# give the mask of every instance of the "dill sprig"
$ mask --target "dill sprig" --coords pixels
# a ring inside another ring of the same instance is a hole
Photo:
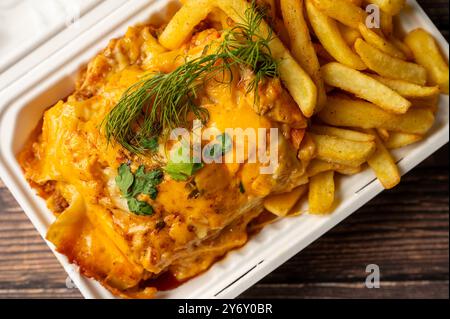
[[[255,103],[258,103],[258,87],[265,77],[278,77],[278,62],[272,57],[269,44],[273,37],[271,29],[267,36],[261,36],[260,26],[265,16],[265,12],[257,8],[253,0],[252,5],[245,13],[242,23],[237,23],[231,28],[225,31],[222,42],[213,53],[208,53],[210,48],[206,47],[202,56],[188,61],[170,73],[165,74],[161,73],[149,74],[126,90],[117,104],[105,118],[103,122],[108,143],[113,139],[131,152],[139,154],[148,150],[145,146],[150,139],[166,136],[174,128],[188,126],[189,114],[204,122],[208,121],[209,115],[206,109],[196,104],[197,93],[204,82],[215,77],[220,73],[228,72],[232,76],[231,68],[237,65],[241,67],[251,69],[254,73],[254,77],[247,87],[247,93],[255,91]]]

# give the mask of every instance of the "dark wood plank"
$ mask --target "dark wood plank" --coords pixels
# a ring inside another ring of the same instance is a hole
[[[449,254],[448,145],[404,177],[401,185],[395,189],[381,194],[345,221],[244,293],[240,298],[431,298],[448,298]],[[46,245],[0,180],[0,298],[82,298],[77,289],[66,288],[66,274]],[[448,2],[443,0],[421,0],[421,4],[448,39]],[[366,276],[365,269],[368,264],[378,264],[381,272],[381,289],[367,289],[364,285]]]

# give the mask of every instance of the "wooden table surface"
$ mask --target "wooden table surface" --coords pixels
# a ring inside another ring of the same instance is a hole
[[[241,298],[449,298],[449,181],[448,150],[446,146],[404,177],[402,183],[393,190],[384,192],[331,231],[262,280],[243,294]],[[66,288],[66,274],[49,249],[0,180],[0,298],[81,298],[79,290]],[[449,24],[448,0],[421,0],[420,3],[448,40]],[[370,264],[379,265],[381,276],[381,289],[369,289],[365,288],[366,268]]]

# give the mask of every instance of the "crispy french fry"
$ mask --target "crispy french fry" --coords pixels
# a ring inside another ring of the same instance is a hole
[[[300,65],[310,76],[316,85],[318,90],[318,96],[317,106],[319,110],[325,105],[326,101],[326,93],[320,71],[320,66],[318,58],[311,40],[308,27],[303,14],[303,0],[281,0],[280,3],[282,15],[290,38],[292,55]]]
[[[388,140],[390,136],[390,132],[388,130],[381,128],[377,128],[376,131],[381,139],[384,141]]]
[[[431,112],[435,114],[438,110],[439,106],[440,95],[436,95],[426,98],[411,98],[409,99],[412,104],[412,107],[417,108],[427,109],[431,111]]]
[[[367,74],[371,77],[382,83],[390,88],[395,91],[402,96],[406,98],[423,98],[432,97],[438,95],[440,91],[438,86],[429,87],[421,86],[416,84],[401,80],[391,79],[372,74]]]
[[[366,129],[373,128],[383,128],[392,131],[423,135],[431,128],[434,123],[434,115],[429,109],[411,108],[407,113],[400,115],[395,114],[383,110],[371,103],[366,102],[362,100],[353,100],[348,98],[335,96],[330,96],[328,99],[327,107],[319,113],[319,118],[325,123],[330,125],[348,127],[357,127]]]
[[[192,33],[195,27],[203,20],[207,17],[214,7],[214,1],[210,0],[188,0],[183,6],[174,16],[160,36],[159,41],[162,45],[168,49],[173,50],[181,46]]]
[[[376,139],[376,152],[369,158],[368,163],[376,175],[379,180],[386,189],[390,189],[396,186],[400,182],[401,176],[399,172],[398,168],[392,156],[386,148],[381,140],[378,136]]]
[[[320,135],[309,133],[317,148],[317,159],[353,167],[362,165],[371,156],[375,149],[375,142],[360,142],[352,141],[336,137],[324,135]]]
[[[404,147],[417,142],[423,139],[423,136],[415,134],[411,134],[396,132],[391,132],[389,138],[384,142],[385,146],[389,149],[395,149]]]
[[[405,6],[406,0],[367,0],[368,3],[374,4],[378,6],[381,10],[393,16],[397,15],[403,8]]]
[[[364,23],[359,23],[359,30],[362,36],[366,42],[372,45],[382,51],[396,58],[400,59],[405,60],[406,58],[405,54],[394,45],[384,38],[372,30],[368,28]]]
[[[427,77],[427,73],[425,68],[417,64],[404,61],[400,59],[391,56],[376,48],[370,44],[360,39],[355,42],[355,49],[368,68],[385,77],[396,79],[400,79],[421,85],[425,85]]]
[[[405,42],[412,51],[416,62],[425,67],[428,72],[429,82],[433,85],[439,85],[440,89],[442,93],[449,94],[449,70],[448,63],[445,61],[435,40],[429,33],[422,29],[416,29],[408,34],[405,39]]]
[[[335,197],[334,171],[328,171],[319,174],[311,178],[309,186],[309,193],[308,197],[309,203],[309,212],[312,214],[327,214],[331,212],[333,205]]]
[[[354,4],[347,0],[312,0],[315,7],[331,18],[336,20],[352,28],[357,29],[359,24],[364,22],[367,15],[365,11],[358,6]]]
[[[400,114],[405,113],[410,108],[411,104],[410,102],[385,85],[363,73],[336,62],[332,62],[322,67],[322,75],[326,84],[339,88],[345,91],[353,93],[357,96],[373,103],[388,111]]]
[[[359,56],[353,52],[353,51],[347,44],[340,32],[337,22],[327,16],[314,6],[311,0],[306,0],[306,7],[309,20],[312,27],[317,37],[328,53],[341,63],[358,70],[363,70],[367,68]]]
[[[343,175],[349,175],[347,176],[355,175],[361,172],[362,170],[362,166],[354,166],[356,167],[348,166],[344,166],[344,167],[336,169],[335,171],[340,174]]]
[[[303,185],[296,188],[290,192],[281,194],[271,195],[265,198],[263,204],[265,208],[270,212],[278,216],[283,217],[287,215],[292,209],[302,196],[305,195],[308,190],[308,185]]]
[[[408,61],[412,61],[414,58],[414,56],[411,50],[403,41],[393,36],[392,35],[389,39],[391,43],[397,47],[400,51],[402,51]]]
[[[313,159],[309,164],[306,173],[308,177],[312,177],[318,174],[328,171],[333,170],[343,175],[353,175],[361,171],[361,166],[347,166],[340,164],[325,161],[317,159]]]
[[[394,27],[393,24],[393,16],[389,14],[384,12],[380,12],[380,26],[383,34],[388,38],[392,36]]]
[[[332,136],[352,141],[363,142],[369,142],[374,141],[375,137],[374,135],[368,134],[353,130],[338,128],[330,126],[320,125],[314,125],[310,127],[309,131],[316,134]]]
[[[339,22],[338,26],[342,36],[346,42],[352,48],[357,39],[362,37],[361,33],[357,29],[349,27],[343,24],[340,24]]]
[[[306,174],[308,177],[312,177],[318,174],[328,171],[337,169],[343,167],[342,165],[335,163],[325,161],[317,159],[313,159],[310,163],[307,168]]]

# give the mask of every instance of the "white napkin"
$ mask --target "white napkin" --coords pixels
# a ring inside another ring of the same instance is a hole
[[[82,12],[93,4],[101,1],[99,0],[0,0],[0,62],[9,55],[19,51],[42,39],[54,32],[56,28],[62,24],[69,25],[79,18]]]

